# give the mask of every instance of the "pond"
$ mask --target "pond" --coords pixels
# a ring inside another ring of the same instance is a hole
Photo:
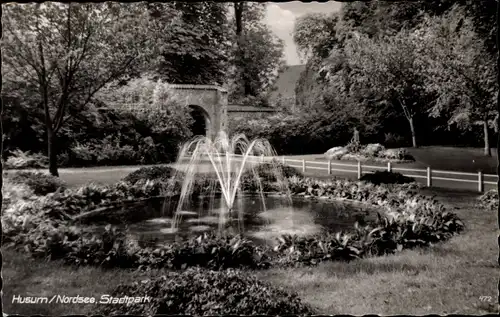
[[[259,195],[247,195],[236,198],[234,209],[235,217],[221,216],[224,211],[223,201],[220,197],[204,198],[189,201],[181,213],[176,230],[172,231],[176,201],[169,201],[164,199],[151,201],[122,208],[127,217],[120,217],[120,221],[115,223],[117,227],[141,242],[142,245],[163,244],[188,238],[199,235],[204,232],[218,231],[221,225],[224,233],[233,234],[241,233],[245,236],[258,243],[272,244],[279,235],[286,234],[310,235],[328,231],[334,232],[351,229],[356,221],[362,225],[373,221],[377,218],[374,207],[351,203],[301,198],[286,199],[281,196],[268,195],[264,199],[265,208]],[[100,231],[109,221],[101,219],[100,225],[94,228]],[[241,214],[244,221],[239,221],[237,214]],[[93,219],[94,226],[98,219]]]

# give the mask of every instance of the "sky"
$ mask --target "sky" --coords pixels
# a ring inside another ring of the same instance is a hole
[[[331,1],[322,3],[316,2],[305,3],[300,1],[289,1],[291,2],[275,3],[271,2],[267,4],[266,22],[275,34],[284,41],[285,49],[285,59],[288,65],[299,65],[303,64],[298,55],[296,46],[293,41],[292,33],[295,19],[300,16],[309,13],[324,13],[328,14],[334,12],[339,11],[341,6],[340,2]]]

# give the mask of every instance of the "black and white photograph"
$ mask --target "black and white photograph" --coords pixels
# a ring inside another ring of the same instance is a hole
[[[499,168],[500,0],[364,1],[202,1],[70,2],[64,1],[2,2],[1,7],[1,105],[0,109],[1,303],[3,317],[18,315],[143,315],[270,315],[480,315],[500,313],[500,245]]]

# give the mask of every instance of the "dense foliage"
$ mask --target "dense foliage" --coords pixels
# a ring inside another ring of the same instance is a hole
[[[129,111],[112,109],[99,102],[88,105],[83,111],[67,121],[66,126],[61,129],[58,139],[60,147],[58,159],[59,165],[67,167],[81,167],[105,165],[127,165],[169,163],[176,159],[179,145],[191,136],[188,129],[190,121],[184,121],[180,119],[170,121],[163,118],[153,118],[141,117]],[[37,129],[35,134],[29,136],[27,131],[40,124],[39,119],[34,118],[24,121],[24,125],[18,127],[20,133],[25,136],[22,142],[14,142],[6,144],[6,168],[43,168],[47,166],[49,159],[45,156],[37,153],[33,154],[15,149],[19,147],[25,151],[34,148],[43,150],[45,142],[43,129]],[[153,122],[163,122],[161,131]]]
[[[152,180],[156,181],[165,182],[169,181],[171,178],[180,173],[180,172],[173,168],[168,166],[154,166],[150,167],[143,167],[127,175],[123,180],[130,183],[134,184],[141,180]]]
[[[58,166],[82,166],[169,163],[177,155],[178,144],[190,138],[193,119],[184,100],[166,101],[161,91],[168,84],[203,84],[228,85],[232,93],[244,86],[245,91],[240,101],[265,106],[267,97],[282,65],[283,45],[264,22],[265,4],[234,4],[242,9],[239,28],[232,13],[233,5],[225,3],[142,3],[132,4],[34,4],[9,6],[4,13],[4,69],[2,97],[6,104],[5,141],[6,156],[15,157],[9,161],[11,167],[29,167],[36,163],[26,163],[16,149],[47,155],[43,167],[47,165],[53,175],[57,175]]]
[[[32,190],[35,195],[44,195],[58,191],[64,191],[66,186],[63,181],[57,177],[43,173],[39,172],[18,172],[9,177],[9,181],[15,184],[25,184]]]
[[[389,146],[407,146],[411,144],[485,146],[485,154],[489,156],[489,148],[494,138],[490,130],[497,132],[493,93],[496,89],[495,68],[495,1],[453,1],[442,0],[438,1],[401,1],[396,5],[387,1],[380,1],[343,3],[340,12],[329,14],[304,14],[295,23],[294,40],[299,50],[307,59],[306,68],[296,86],[297,108],[301,115],[307,115],[313,112],[341,114],[348,123],[348,129],[359,128],[364,142],[379,142]],[[325,127],[332,122],[323,122]]]
[[[33,154],[29,152],[25,152],[18,149],[13,151],[4,164],[5,164],[4,169],[17,169],[40,168],[47,168],[48,158],[45,156],[37,153]]]
[[[279,239],[277,247],[273,250],[266,246],[258,246],[243,237],[204,235],[184,241],[160,246],[142,245],[122,231],[108,225],[103,232],[91,230],[80,222],[74,222],[75,216],[103,207],[119,205],[131,200],[146,199],[166,194],[165,183],[146,180],[132,184],[125,182],[110,186],[85,186],[77,190],[67,190],[61,193],[53,193],[43,197],[18,197],[17,201],[11,201],[3,216],[3,228],[6,245],[22,248],[36,257],[63,258],[68,263],[80,265],[101,265],[106,267],[155,268],[181,269],[194,266],[218,269],[243,267],[264,268],[270,265],[311,265],[323,260],[350,260],[358,257],[396,252],[404,249],[445,240],[462,230],[464,225],[455,215],[444,210],[443,206],[435,201],[416,193],[417,184],[381,186],[360,182],[340,181],[320,181],[294,176],[287,179],[292,195],[355,201],[383,207],[387,210],[380,214],[377,222],[361,228],[357,224],[351,231],[335,234],[323,234],[307,237],[285,236]],[[19,196],[13,187],[11,197]]]
[[[280,114],[260,119],[254,119],[250,120],[246,119],[232,120],[229,127],[231,134],[236,133],[244,133],[249,139],[260,138],[264,138],[268,140],[276,151],[280,154],[302,154],[321,153],[336,145],[346,144],[352,138],[352,132],[348,128],[350,123],[341,116],[336,113],[324,114],[299,115],[289,114],[291,115]]]
[[[302,302],[296,294],[291,294],[282,289],[264,283],[242,271],[234,270],[228,270],[219,272],[196,269],[189,269],[183,272],[170,272],[163,276],[152,280],[145,280],[129,285],[120,285],[110,294],[115,297],[128,296],[132,294],[146,294],[152,298],[153,305],[133,305],[125,307],[125,305],[104,305],[100,313],[107,315],[124,314],[150,315],[161,314],[216,315],[272,315],[295,314],[299,315],[312,314],[311,308]]]
[[[413,157],[405,148],[387,149],[382,144],[372,144],[362,145],[358,142],[351,141],[345,146],[334,147],[330,149],[325,153],[325,157],[330,160],[357,160],[362,161],[366,160],[383,161],[383,162],[388,161],[401,162],[414,161]]]

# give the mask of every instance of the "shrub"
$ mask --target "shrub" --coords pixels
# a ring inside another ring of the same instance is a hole
[[[6,178],[3,183],[2,190],[3,198],[2,205],[3,209],[1,210],[6,210],[12,203],[23,200],[27,199],[33,196],[34,194],[33,190],[29,186],[24,183],[13,183],[10,179]]]
[[[405,176],[400,173],[395,172],[383,171],[376,171],[376,172],[368,174],[363,175],[360,180],[371,183],[376,185],[385,184],[403,184],[408,183],[415,182],[415,179],[410,177]]]
[[[280,185],[276,184],[279,181],[283,181],[291,177],[302,177],[302,173],[293,167],[285,165],[280,162],[275,161],[271,163],[263,163],[259,164],[252,169],[248,169],[241,175],[241,183],[243,190],[251,191],[260,190],[256,181],[254,173],[259,177],[263,191],[272,191],[279,190]],[[278,180],[277,176],[283,178]]]
[[[381,157],[392,160],[411,161],[415,161],[414,157],[405,149],[402,148],[398,149],[389,149],[381,152],[380,155]]]
[[[40,168],[46,168],[48,165],[48,158],[41,154],[35,153],[33,154],[28,151],[26,152],[19,150],[14,150],[11,155],[7,159],[5,163],[5,169],[17,169]]]
[[[356,247],[348,234],[339,232],[335,234],[323,234],[310,237],[301,237],[289,235],[284,235],[278,238],[278,244],[273,251],[279,252],[281,256],[276,259],[275,264],[287,266],[314,265],[325,260],[336,260],[349,261],[360,257],[362,252],[361,248]]]
[[[325,157],[330,160],[340,160],[342,157],[343,156],[349,152],[345,147],[335,147],[330,149],[325,153]]]
[[[498,190],[494,189],[488,191],[479,197],[479,202],[482,207],[491,210],[497,210],[498,208],[499,203]]]
[[[127,285],[121,284],[110,294],[115,297],[130,296],[130,294],[146,294],[151,297],[151,303],[142,305],[138,304],[132,305],[102,305],[100,313],[105,315],[128,314],[146,315],[163,314],[182,314],[199,316],[204,315],[255,315],[312,314],[311,308],[302,302],[296,294],[291,294],[282,289],[271,286],[244,272],[236,270],[230,270],[218,272],[199,269],[189,269],[183,272],[167,272],[164,276],[151,280],[145,280]]]
[[[90,184],[81,187],[77,189],[69,189],[63,192],[59,192],[51,193],[41,197],[34,197],[30,199],[18,201],[10,205],[6,212],[7,218],[22,218],[28,215],[29,217],[33,216],[32,220],[36,222],[48,219],[69,221],[75,216],[101,207],[122,206],[127,202],[164,195],[167,187],[160,183],[151,181],[139,182],[133,185],[126,183],[120,183],[110,186],[106,186]],[[18,230],[14,228],[11,230]]]
[[[174,176],[178,173],[182,173],[171,167],[167,166],[154,166],[152,167],[143,167],[133,172],[126,176],[123,180],[133,184],[140,180],[150,180],[166,182],[170,180]]]
[[[58,191],[64,191],[66,187],[64,182],[58,177],[43,173],[39,172],[19,172],[10,177],[11,182],[17,184],[25,184],[32,189],[35,195],[44,195]]]
[[[360,152],[364,155],[368,157],[378,157],[380,153],[384,151],[386,149],[381,144],[375,143],[377,144],[369,144],[362,148]]]
[[[363,160],[374,159],[379,161],[381,160],[414,161],[414,158],[404,149],[390,149],[386,150],[382,145],[377,143],[364,146],[362,146],[358,143],[350,142],[346,147],[335,147],[330,149],[325,153],[325,157],[330,160]]]

